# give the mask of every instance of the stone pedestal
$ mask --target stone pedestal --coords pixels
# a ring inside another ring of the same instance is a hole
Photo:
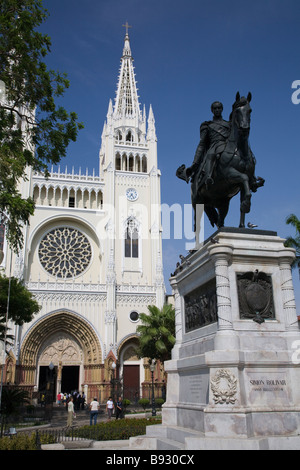
[[[172,352],[172,359],[164,364],[168,375],[167,399],[162,412],[163,425],[149,429],[148,439],[156,439],[157,448],[164,448],[163,442],[175,442],[170,436],[177,432],[178,448],[191,449],[255,448],[260,449],[300,448],[300,368],[297,358],[297,351],[300,345],[300,333],[298,325],[290,264],[294,258],[294,249],[284,248],[284,241],[273,232],[255,230],[223,228],[219,230],[198,250],[189,255],[171,279],[175,300],[176,322],[176,344]]]

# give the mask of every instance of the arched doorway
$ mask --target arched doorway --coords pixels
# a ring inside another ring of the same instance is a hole
[[[73,312],[63,310],[46,315],[33,325],[26,335],[21,348],[19,381],[21,385],[34,387],[40,391],[49,381],[49,364],[53,365],[51,380],[54,399],[58,391],[67,392],[85,389],[91,397],[100,387],[103,377],[102,353],[99,338],[91,325],[81,317]]]
[[[53,388],[54,398],[59,392],[68,393],[81,390],[81,385],[84,381],[84,357],[82,347],[73,336],[62,331],[60,331],[49,337],[41,347],[38,355],[37,368],[38,379],[37,377],[38,391],[43,392],[47,383],[48,376],[50,375],[49,368],[50,363],[54,365],[53,382]]]
[[[120,375],[122,377],[123,393],[123,397],[129,399],[133,403],[138,403],[138,401],[142,396],[142,384],[144,380],[144,372],[143,359],[139,359],[137,356],[136,351],[138,344],[138,340],[136,337],[132,337],[123,342],[119,349]]]

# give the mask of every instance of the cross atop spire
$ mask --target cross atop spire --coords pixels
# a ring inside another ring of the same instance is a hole
[[[121,25],[126,28],[126,37],[128,34],[128,28],[131,28],[132,26],[128,24],[128,21],[126,21],[126,24]]]
[[[126,56],[131,56],[130,42],[129,41],[128,29],[132,27],[132,26],[128,24],[128,21],[126,21],[126,23],[122,25],[122,26],[126,28],[126,33],[124,41],[123,57]]]

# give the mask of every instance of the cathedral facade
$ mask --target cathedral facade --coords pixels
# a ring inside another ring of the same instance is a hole
[[[126,32],[115,101],[110,100],[102,134],[99,156],[99,175],[51,168],[50,177],[46,180],[42,174],[29,173],[28,181],[21,183],[23,197],[33,196],[36,208],[28,226],[24,228],[24,249],[18,256],[11,254],[4,240],[4,256],[2,267],[6,274],[21,278],[37,300],[41,309],[32,322],[19,327],[12,326],[15,341],[8,354],[3,383],[15,383],[35,393],[42,392],[46,388],[49,368],[53,370],[53,400],[58,392],[83,391],[89,400],[95,396],[102,402],[111,394],[112,383],[121,383],[127,398],[147,396],[151,381],[148,361],[136,356],[137,335],[136,330],[141,312],[147,313],[147,305],[162,307],[165,301],[165,289],[163,276],[160,207],[160,173],[157,160],[157,142],[154,116],[151,105],[147,116],[145,106],[142,110],[139,101],[128,32]],[[156,374],[157,389],[163,385],[163,376],[158,364]]]

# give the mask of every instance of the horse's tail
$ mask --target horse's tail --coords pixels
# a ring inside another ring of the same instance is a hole
[[[218,213],[214,207],[208,205],[204,205],[204,210],[210,222],[213,227],[216,225],[217,227],[218,217]]]

